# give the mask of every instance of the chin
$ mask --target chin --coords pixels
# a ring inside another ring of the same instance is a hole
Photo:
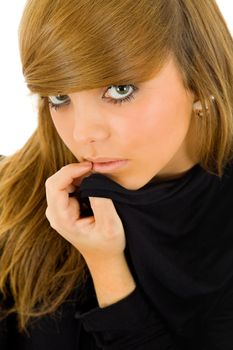
[[[134,191],[138,190],[147,184],[149,180],[145,180],[137,181],[133,180],[131,181],[128,179],[123,179],[121,180],[115,181],[123,187],[128,190],[134,190]]]

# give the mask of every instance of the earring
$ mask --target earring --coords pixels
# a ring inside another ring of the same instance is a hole
[[[203,117],[203,109],[202,105],[200,101],[196,101],[193,105],[193,110],[198,117]],[[215,98],[212,94],[210,97],[213,102],[215,99]],[[206,103],[205,102],[205,107],[207,111],[208,109],[208,107]]]

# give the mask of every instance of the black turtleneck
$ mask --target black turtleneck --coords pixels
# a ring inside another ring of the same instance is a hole
[[[96,349],[115,350],[233,350],[233,217],[232,213],[233,195],[233,164],[226,166],[222,179],[207,172],[197,164],[179,178],[159,182],[153,180],[137,190],[128,190],[102,174],[94,174],[84,179],[77,192],[71,195],[78,197],[81,202],[82,216],[92,215],[88,197],[93,196],[111,198],[124,226],[126,238],[125,256],[136,283],[136,289],[123,299],[104,308],[99,308],[91,275],[89,277],[82,303],[78,297],[80,293],[79,285],[75,290],[56,312],[33,321],[27,333],[18,333],[15,314],[0,322],[0,350],[92,350]]]
[[[233,167],[230,163],[226,168],[222,178],[207,172],[197,163],[181,177],[161,182],[152,181],[137,190],[128,190],[102,174],[93,174],[83,180],[77,195],[82,203],[83,216],[92,214],[88,197],[102,197],[111,198],[124,226],[127,243],[125,253],[130,269],[137,285],[137,289],[124,299],[103,309],[97,308],[80,314],[87,331],[93,333],[99,345],[106,349],[186,349],[220,349],[233,349],[233,217],[232,213],[233,195]]]

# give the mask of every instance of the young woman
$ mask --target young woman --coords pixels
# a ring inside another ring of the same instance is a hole
[[[0,163],[0,281],[1,301],[0,350],[104,349],[108,350],[231,349],[233,345],[233,223],[231,210],[233,194],[233,45],[231,35],[215,1],[177,0],[124,0],[92,1],[28,0],[19,26],[19,41],[23,72],[28,88],[38,96],[38,128],[23,147],[13,155],[3,158]]]

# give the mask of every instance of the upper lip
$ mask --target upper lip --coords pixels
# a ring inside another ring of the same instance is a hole
[[[126,159],[121,159],[117,158],[119,159],[113,158],[86,158],[84,159],[90,161],[94,163],[103,162],[108,162],[117,161],[124,160]]]

